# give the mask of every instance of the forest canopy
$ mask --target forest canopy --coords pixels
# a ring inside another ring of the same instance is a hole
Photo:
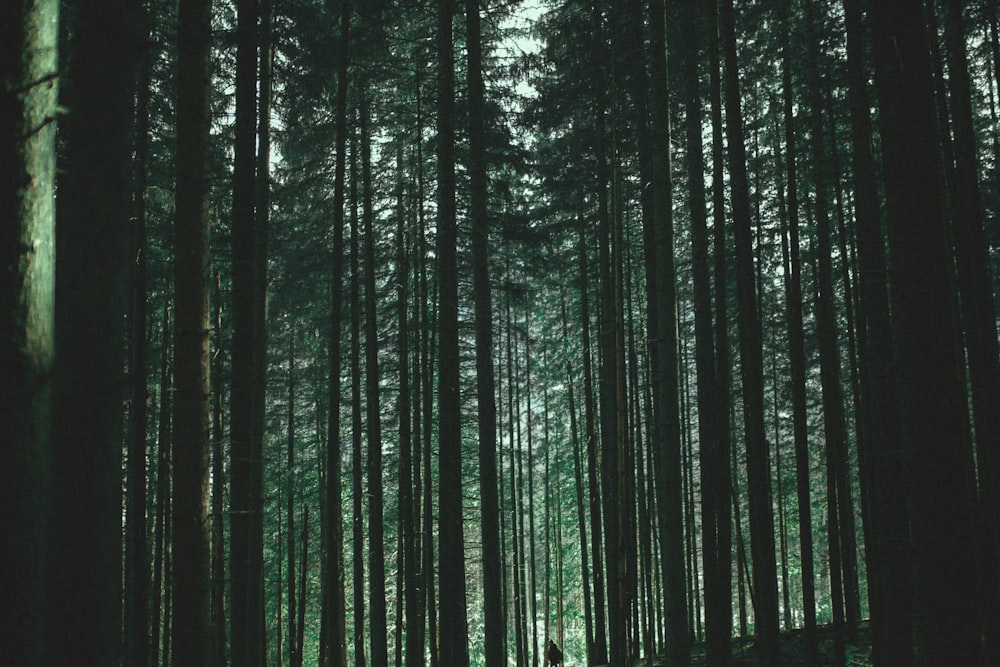
[[[0,5],[0,425],[6,460],[0,468],[0,591],[7,607],[0,652],[9,665],[279,666],[800,665],[1000,665],[1000,360],[996,301],[1000,285],[1000,13],[994,0],[5,0]]]

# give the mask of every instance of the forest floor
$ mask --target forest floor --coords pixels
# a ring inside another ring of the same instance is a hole
[[[867,621],[861,624],[857,630],[855,637],[846,641],[846,667],[868,667],[872,666],[871,655],[870,628]],[[782,633],[781,650],[781,666],[786,667],[799,667],[807,664],[803,630],[797,629]],[[732,643],[732,665],[742,667],[755,667],[758,663],[754,649],[754,637],[735,638]],[[833,626],[827,625],[817,627],[819,645],[820,663],[823,667],[835,665],[833,658],[834,632]],[[692,648],[692,667],[707,664],[703,642],[697,642]],[[659,667],[666,664],[661,657],[642,663],[648,667]]]

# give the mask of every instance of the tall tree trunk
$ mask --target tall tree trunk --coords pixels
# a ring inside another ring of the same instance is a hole
[[[586,523],[586,508],[584,500],[584,486],[582,472],[580,445],[578,430],[577,408],[574,390],[575,383],[569,358],[566,362],[567,384],[567,397],[570,422],[570,433],[573,446],[574,471],[578,526],[581,554],[581,585],[583,589],[587,665],[595,664],[593,659],[594,645],[593,611],[592,609]],[[565,301],[562,305],[563,335],[564,340],[568,340],[568,327]]]
[[[846,460],[847,443],[841,379],[840,353],[837,335],[838,326],[833,293],[834,289],[827,167],[828,157],[824,149],[824,103],[821,85],[822,75],[815,48],[810,48],[806,60],[806,71],[810,96],[811,143],[818,272],[817,281],[816,325],[819,351],[827,477],[827,524],[830,571],[832,616],[834,628],[834,664],[844,664],[844,639],[843,551],[841,542],[844,538],[838,510],[842,503],[849,503],[849,499],[840,498],[840,493],[846,486],[839,482],[846,473],[846,466],[839,465]],[[805,16],[805,30],[809,43],[820,45],[819,26],[821,18],[814,3],[808,3]]]
[[[1000,499],[1000,412],[995,408],[1000,402],[1000,359],[998,352],[996,311],[993,294],[988,245],[983,222],[976,137],[974,127],[963,11],[965,3],[952,0],[943,3],[946,11],[944,26],[948,67],[949,96],[954,140],[957,191],[952,199],[952,234],[954,238],[962,319],[964,327],[972,401],[972,410],[978,468],[980,515],[983,525],[980,538],[983,619],[995,618],[1000,611],[1000,569],[996,566],[1000,546],[1000,518],[995,510]],[[991,663],[1000,659],[1000,638],[993,622],[984,625]]]
[[[58,3],[54,0],[42,1],[17,0],[0,5],[0,80],[6,82],[0,88],[0,264],[3,268],[0,289],[0,365],[4,370],[4,381],[0,387],[0,423],[4,423],[5,463],[0,472],[0,505],[6,510],[0,537],[0,569],[3,573],[4,604],[17,611],[2,627],[0,642],[5,660],[28,667],[44,665],[47,638],[44,626],[46,512],[45,492],[50,486],[53,409],[52,374],[54,364],[55,224],[54,192],[57,79]]]
[[[646,269],[655,271],[657,339],[653,346],[658,364],[653,370],[654,402],[659,398],[659,405],[654,405],[654,441],[658,443],[653,452],[660,542],[665,602],[666,648],[670,664],[683,665],[690,661],[690,643],[686,597],[681,436],[678,408],[678,341],[674,258],[670,146],[669,91],[666,56],[665,13],[663,0],[652,0],[650,4],[651,52],[650,76],[651,86],[651,139],[653,158],[653,190],[655,266]]]
[[[342,504],[340,419],[342,354],[341,348],[343,304],[344,248],[344,212],[346,160],[348,68],[351,4],[349,0],[344,0],[341,4],[339,45],[337,57],[337,86],[335,115],[336,151],[332,230],[331,291],[329,358],[328,446],[326,480],[326,516],[330,527],[325,545],[326,597],[325,637],[327,642],[323,652],[330,667],[346,665],[346,622],[345,577],[343,553],[343,509]]]
[[[140,60],[140,74],[136,95],[132,204],[132,233],[128,347],[129,401],[127,441],[124,606],[124,660],[126,664],[147,665],[149,658],[149,555],[147,528],[147,485],[146,442],[148,411],[148,344],[147,335],[148,305],[146,196],[149,146],[149,130],[151,70],[151,56],[146,52]]]
[[[371,162],[370,110],[367,95],[363,90],[360,95],[360,117],[363,200],[362,221],[364,238],[365,340],[367,467],[369,513],[368,538],[370,605],[370,654],[373,667],[387,667],[387,622],[385,580],[384,513],[384,490],[382,476],[382,446],[379,390],[378,337],[375,284],[375,272]]]
[[[593,664],[601,665],[607,662],[607,649],[604,571],[602,552],[603,544],[601,512],[601,495],[599,489],[599,469],[595,418],[592,361],[592,349],[590,331],[590,318],[586,236],[586,231],[581,218],[579,232],[579,279],[580,283],[583,368],[584,386],[585,436],[586,440],[589,502],[589,513],[591,521],[591,539],[594,586],[595,635],[594,640]]]
[[[290,322],[289,338],[287,396],[288,401],[286,423],[287,435],[285,481],[287,549],[287,602],[289,661],[291,667],[301,664],[301,647],[296,642],[297,638],[296,615],[297,608],[296,591],[295,516],[295,344],[295,324]]]
[[[792,31],[790,10],[784,28],[782,50],[782,86],[785,139],[789,269],[785,283],[786,323],[788,334],[788,347],[792,400],[793,439],[794,443],[803,613],[807,658],[810,665],[818,661],[818,646],[816,634],[816,603],[810,479],[809,442],[808,437],[806,383],[806,361],[803,322],[803,306],[799,233],[799,202],[794,119],[792,112],[794,103],[792,81],[790,36]]]
[[[881,228],[875,158],[872,151],[872,131],[864,54],[865,30],[862,19],[862,3],[858,0],[843,0],[847,43],[848,95],[850,101],[853,187],[859,263],[861,306],[858,330],[864,334],[861,358],[862,421],[865,433],[861,471],[863,488],[868,488],[867,512],[871,540],[866,543],[873,654],[875,663],[905,666],[913,664],[910,573],[902,449],[886,268],[885,248]]]
[[[257,1],[241,0],[237,4],[234,151],[232,190],[232,321],[230,414],[231,459],[230,505],[231,655],[234,664],[258,667],[265,662],[263,647],[263,571],[256,569],[257,557],[255,551],[256,497],[263,492],[254,485],[263,464],[256,452],[254,385],[256,379],[254,315],[255,264],[254,251],[257,242],[254,215],[255,180],[257,39]]]
[[[486,154],[485,98],[483,78],[482,41],[478,0],[466,0],[465,7],[468,59],[467,63],[469,94],[470,205],[476,345],[478,456],[483,562],[483,596],[485,663],[486,667],[499,667],[504,664],[503,645],[504,630],[501,594],[502,582],[497,463],[497,424],[493,359],[493,321],[489,265],[488,216],[488,188]]]
[[[169,522],[170,484],[171,415],[172,376],[170,363],[171,343],[171,305],[164,308],[161,338],[161,348],[157,448],[156,479],[153,558],[153,572],[152,595],[150,603],[152,613],[149,666],[156,667],[160,664],[161,628],[164,598],[169,598],[169,587],[164,588],[164,577],[166,566],[165,552],[169,547],[168,526]]]
[[[222,380],[223,374],[221,288],[221,276],[216,270],[214,274],[212,327],[214,335],[211,375],[216,379],[212,384],[212,443],[211,464],[212,468],[211,505],[212,524],[211,529],[211,612],[215,663],[221,667],[229,665],[227,653],[225,603],[226,582],[224,489],[225,489],[223,450],[224,445]]]
[[[175,397],[174,404],[172,541],[173,581],[173,660],[180,665],[212,665],[210,576],[209,491],[209,267],[208,170],[211,15],[210,3],[204,0],[188,0],[180,5],[177,158],[174,356]]]
[[[755,601],[755,627],[759,642],[761,665],[778,665],[779,655],[779,629],[774,530],[771,506],[771,477],[768,449],[764,427],[762,348],[761,324],[755,291],[753,259],[751,245],[751,224],[735,36],[735,19],[732,0],[722,0],[720,12],[726,83],[726,115],[735,238],[741,371],[743,391],[744,425],[746,432],[750,523]]]
[[[962,435],[962,389],[957,382],[946,233],[942,223],[944,208],[929,53],[920,1],[877,1],[872,4],[872,33],[893,270],[891,276],[903,430],[909,464],[910,497],[918,651],[923,664],[981,664],[980,628],[976,605],[975,552],[972,529],[969,478]]]
[[[350,139],[351,152],[350,161],[350,243],[349,250],[350,272],[349,282],[350,298],[350,327],[351,428],[352,532],[353,622],[352,633],[355,667],[366,667],[365,649],[365,609],[366,605],[364,561],[364,495],[363,428],[361,377],[361,342],[360,259],[358,183],[357,162],[359,147],[357,132],[352,132]]]
[[[438,115],[437,119],[438,181],[438,239],[437,246],[439,290],[438,318],[439,344],[439,500],[440,622],[451,638],[441,645],[441,663],[450,667],[467,667],[469,660],[467,633],[465,570],[462,506],[462,460],[458,325],[457,228],[455,190],[455,141],[456,127],[453,21],[455,10],[455,0],[442,0],[438,8],[437,42],[438,48]]]
[[[414,488],[419,486],[419,469],[415,470],[414,462],[419,462],[419,450],[414,445],[414,430],[419,441],[419,410],[412,409],[419,403],[412,398],[419,397],[419,389],[411,392],[410,363],[418,360],[419,354],[410,359],[410,320],[408,311],[410,290],[410,251],[406,215],[402,148],[399,147],[396,158],[397,177],[396,236],[396,298],[398,329],[398,355],[399,391],[397,398],[399,453],[398,498],[399,527],[402,555],[402,571],[397,575],[402,587],[403,616],[396,621],[405,627],[405,665],[415,667],[423,662],[419,629],[421,612],[419,596],[420,583],[416,540],[418,522],[419,494]],[[396,653],[403,649],[401,644]]]
[[[62,122],[60,141],[65,159],[59,180],[55,247],[58,276],[55,288],[55,352],[50,493],[51,511],[51,541],[45,565],[50,579],[47,636],[61,639],[48,642],[50,663],[114,664],[122,660],[122,470],[125,318],[128,302],[134,98],[143,37],[140,2],[107,0],[83,4],[75,9],[60,105],[71,111]],[[44,105],[46,83],[34,90],[28,103]],[[15,247],[19,259],[27,243],[46,240],[19,238]],[[44,56],[33,64],[35,75],[46,76]],[[45,197],[45,172],[39,176],[37,195]],[[49,119],[36,118],[33,130],[45,127]],[[31,90],[37,82],[20,80]],[[33,18],[56,20],[54,15]],[[38,202],[42,214],[47,203]]]
[[[709,491],[715,516],[714,523],[715,537],[714,552],[716,572],[721,575],[713,583],[718,612],[713,617],[717,625],[717,633],[706,637],[707,664],[722,667],[730,662],[730,639],[732,632],[732,578],[731,434],[730,421],[731,399],[731,381],[728,302],[728,261],[725,214],[724,158],[718,0],[709,2],[709,36],[708,43],[712,137],[712,204],[713,226],[715,332],[715,355],[716,395],[715,400],[716,450],[711,470],[715,473]]]

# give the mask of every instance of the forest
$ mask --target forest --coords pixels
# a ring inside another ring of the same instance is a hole
[[[0,546],[0,656],[12,666],[547,667],[553,641],[566,665],[1000,666],[1000,368],[996,299],[1000,289],[1000,13],[994,0],[7,0],[0,2]]]

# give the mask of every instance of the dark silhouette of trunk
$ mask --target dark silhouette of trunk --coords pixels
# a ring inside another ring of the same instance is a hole
[[[567,396],[570,424],[570,432],[573,448],[574,472],[578,527],[581,552],[581,584],[583,589],[585,624],[587,665],[593,664],[594,642],[594,627],[591,597],[586,521],[586,507],[584,499],[584,484],[582,470],[577,411],[574,388],[575,384],[570,363],[567,359],[566,369],[567,377]],[[564,300],[562,306],[563,338],[568,340],[568,320]]]
[[[293,323],[289,331],[287,398],[288,402],[286,417],[286,464],[285,475],[286,517],[285,528],[287,544],[287,602],[289,661],[291,666],[301,665],[301,647],[297,642],[298,635],[296,621],[297,605],[296,592],[297,582],[296,578],[295,525],[295,398],[296,394],[295,371],[295,328]]]
[[[437,248],[439,291],[438,313],[439,351],[438,363],[439,373],[439,564],[442,575],[440,579],[440,625],[449,633],[449,640],[441,643],[441,663],[450,667],[467,667],[469,660],[467,633],[465,571],[462,507],[462,464],[460,379],[459,372],[457,243],[455,163],[456,120],[453,27],[455,0],[444,0],[439,4],[437,29],[438,83],[437,148],[438,166],[438,231]]]
[[[497,457],[497,422],[493,357],[493,323],[489,263],[488,214],[487,201],[488,191],[486,153],[485,98],[483,78],[482,41],[478,0],[466,0],[465,5],[469,99],[469,144],[470,204],[476,344],[478,456],[483,563],[483,596],[485,663],[486,667],[499,667],[504,664],[503,645],[502,572],[500,562],[500,544]]]
[[[923,664],[980,664],[982,660],[980,624],[977,613],[977,588],[967,452],[962,436],[962,388],[958,386],[946,232],[942,223],[944,208],[930,60],[920,1],[874,2],[872,35],[893,272],[891,276],[902,423],[909,473],[917,649]]]
[[[859,267],[860,314],[858,326],[864,340],[861,346],[861,389],[862,411],[859,415],[865,435],[860,454],[862,486],[868,495],[865,511],[869,525],[866,549],[874,663],[905,666],[913,664],[910,573],[902,449],[885,255],[877,188],[875,156],[872,151],[872,132],[864,53],[865,32],[860,0],[844,0],[847,53],[848,95],[850,103],[853,187]]]
[[[5,660],[28,667],[43,666],[48,638],[44,625],[46,518],[45,493],[50,487],[53,410],[52,377],[55,355],[54,301],[55,285],[55,211],[54,207],[58,13],[59,2],[18,0],[0,5],[0,80],[5,82],[0,89],[0,266],[4,267],[0,287],[0,365],[5,376],[0,388],[0,421],[3,425],[5,461],[0,472],[0,500],[5,516],[0,533],[0,568],[5,606],[14,611],[4,623],[0,638]]]
[[[378,335],[376,320],[375,266],[373,228],[374,215],[372,198],[370,114],[367,94],[363,90],[360,94],[360,117],[362,173],[362,212],[365,297],[365,340],[367,469],[369,508],[368,545],[369,566],[370,617],[370,653],[373,667],[386,667],[388,663],[385,576],[384,515],[384,490],[382,476],[382,442],[379,392]]]
[[[740,350],[749,499],[751,544],[753,560],[753,586],[755,597],[755,627],[761,664],[771,666],[779,664],[779,629],[774,530],[771,506],[771,475],[767,443],[764,429],[762,349],[761,324],[756,296],[751,237],[751,222],[735,40],[735,20],[732,0],[723,0],[720,7],[720,21],[725,65],[726,119],[733,209]]]
[[[810,97],[810,105],[813,199],[818,272],[817,277],[816,320],[820,365],[827,480],[827,524],[830,570],[832,620],[834,627],[834,664],[841,665],[845,662],[844,575],[845,563],[848,557],[843,542],[846,538],[839,511],[841,504],[850,504],[850,498],[840,498],[841,493],[847,490],[846,478],[847,442],[842,390],[839,342],[837,336],[838,325],[833,293],[834,289],[827,166],[829,158],[824,149],[824,102],[821,86],[821,73],[816,49],[807,49],[806,72]],[[809,3],[805,15],[805,32],[810,43],[819,44],[819,16],[814,3]]]
[[[165,598],[169,600],[169,587],[163,587],[167,560],[164,553],[169,547],[170,462],[170,442],[171,432],[170,415],[172,410],[170,400],[172,379],[170,361],[171,343],[170,339],[171,323],[169,304],[164,310],[161,334],[161,348],[157,447],[155,507],[153,534],[153,580],[151,594],[151,622],[150,657],[148,665],[156,667],[160,664],[161,630]]]
[[[140,60],[140,75],[136,92],[135,129],[133,166],[131,264],[128,342],[129,405],[127,430],[126,502],[124,604],[124,660],[125,664],[146,665],[149,659],[149,554],[146,513],[147,506],[146,432],[148,417],[148,346],[147,333],[148,305],[146,192],[148,176],[151,57],[146,52]]]
[[[592,349],[590,331],[590,318],[586,240],[587,235],[581,218],[579,232],[579,274],[581,297],[581,313],[584,392],[585,432],[587,452],[589,507],[591,526],[592,566],[594,581],[594,624],[595,630],[593,664],[601,665],[607,662],[606,611],[605,602],[604,570],[602,554],[603,534],[601,516],[601,497],[599,489],[599,473],[592,365]]]
[[[255,181],[257,38],[257,1],[242,0],[237,3],[234,152],[231,243],[232,261],[232,319],[230,415],[231,460],[230,473],[230,564],[231,597],[230,632],[232,662],[236,664],[257,667],[264,664],[263,558],[254,551],[263,544],[255,535],[257,522],[257,498],[263,493],[258,482],[262,477],[262,450],[257,449],[258,435],[255,431],[255,382],[257,378],[255,352],[255,246],[258,242],[255,220]]]
[[[713,583],[717,612],[708,611],[716,623],[717,632],[706,637],[706,655],[708,665],[723,666],[730,663],[730,639],[732,632],[732,571],[731,431],[730,427],[731,391],[728,302],[728,260],[725,218],[723,131],[718,2],[714,0],[709,3],[709,36],[708,43],[712,136],[712,203],[713,225],[715,334],[715,354],[716,396],[715,400],[716,450],[711,468],[713,480],[707,491],[703,487],[703,496],[710,493],[714,519],[715,542],[713,554],[717,573],[731,573],[718,577]]]
[[[954,240],[962,320],[964,328],[972,402],[972,411],[978,469],[980,516],[983,525],[979,535],[982,566],[981,579],[982,619],[995,618],[1000,611],[1000,570],[997,566],[997,557],[1000,550],[1000,518],[995,511],[1000,495],[1000,414],[996,407],[1000,402],[1000,358],[998,354],[996,312],[993,296],[988,244],[983,220],[976,138],[973,120],[963,3],[943,2],[946,13],[944,23],[948,69],[949,97],[955,150],[956,190],[951,201],[952,236]],[[1000,637],[994,623],[985,623],[989,662],[996,662],[1000,656]]]
[[[326,577],[324,631],[326,643],[322,651],[329,667],[346,665],[346,622],[345,575],[343,552],[343,517],[341,475],[341,446],[340,417],[342,356],[341,345],[342,333],[344,254],[344,204],[346,163],[348,66],[351,6],[349,0],[344,0],[341,4],[339,46],[337,56],[337,84],[335,118],[336,146],[332,229],[331,292],[329,359],[328,443],[326,481],[326,517],[330,527],[324,553]]]
[[[792,112],[794,103],[792,83],[790,33],[790,14],[784,27],[782,53],[782,87],[785,145],[789,259],[785,282],[786,319],[792,404],[792,420],[795,461],[804,634],[806,642],[806,659],[809,664],[816,664],[818,657],[818,646],[816,634],[816,607],[814,549],[813,550],[808,428],[806,409],[806,364],[803,317],[802,275],[799,236],[799,204],[795,130]]]
[[[410,252],[405,203],[403,156],[401,146],[396,155],[397,178],[396,233],[396,298],[398,330],[397,348],[398,354],[399,392],[397,396],[399,451],[398,496],[399,527],[402,571],[397,575],[402,587],[402,611],[396,622],[406,626],[405,653],[406,667],[415,667],[423,662],[420,634],[417,630],[421,627],[420,586],[417,547],[415,541],[417,533],[419,502],[419,469],[415,470],[414,462],[419,463],[419,451],[414,445],[414,429],[419,441],[419,411],[412,409],[419,403],[412,397],[419,397],[419,390],[411,391],[410,363],[420,360],[417,354],[411,360],[409,303],[410,287]],[[402,664],[398,651],[403,649],[401,639],[397,633],[397,662]]]
[[[211,15],[210,2],[191,0],[180,5],[177,152],[174,366],[172,547],[173,582],[172,599],[172,659],[178,664],[195,665],[212,663],[211,622],[209,488],[209,267],[208,170]]]
[[[666,56],[666,41],[663,0],[651,0],[650,5],[650,31],[651,137],[653,160],[653,193],[655,265],[646,269],[655,271],[657,339],[653,344],[657,366],[651,370],[653,387],[653,439],[656,444],[653,449],[654,479],[661,554],[666,630],[666,649],[670,664],[683,665],[690,661],[690,643],[685,580],[684,517],[680,420],[678,409],[678,344],[674,257],[670,146],[669,91]]]
[[[49,664],[114,664],[122,661],[122,458],[123,432],[125,315],[128,311],[132,199],[134,100],[143,35],[139,2],[104,0],[75,7],[59,105],[70,111],[60,121],[60,163],[56,236],[55,335],[51,467],[48,489],[50,542],[45,564],[49,580],[47,644]],[[28,104],[44,105],[46,83],[19,80],[33,92]],[[25,244],[40,239],[20,238],[16,244],[17,262],[26,262]],[[53,119],[35,117],[36,125],[19,127],[34,133]],[[37,173],[39,195],[44,196],[46,174]],[[32,63],[37,68],[45,68],[45,59]],[[55,14],[34,17],[55,21]],[[39,214],[50,204],[39,202]],[[55,74],[35,69],[35,75]],[[35,187],[19,179],[20,187]],[[118,37],[109,41],[108,30]]]
[[[352,524],[353,634],[354,663],[356,667],[365,667],[365,609],[366,605],[364,559],[364,493],[363,428],[361,377],[361,343],[360,258],[358,184],[358,173],[357,162],[359,147],[357,133],[352,131],[350,139],[350,206],[349,287],[350,321],[351,435]]]
[[[677,34],[683,39],[679,50],[682,60],[686,125],[687,175],[691,229],[695,330],[695,358],[701,489],[702,546],[705,581],[705,640],[715,658],[719,646],[728,646],[730,621],[721,617],[732,608],[723,582],[731,579],[731,573],[720,571],[719,530],[722,517],[719,505],[719,469],[727,467],[728,462],[719,458],[722,451],[717,436],[719,420],[715,346],[713,340],[709,248],[704,181],[701,96],[699,90],[698,57],[699,51],[696,28],[696,2],[688,0],[682,4],[682,25]]]
[[[211,580],[213,645],[215,663],[223,667],[228,666],[225,622],[226,562],[225,558],[224,473],[223,448],[224,444],[222,380],[223,374],[221,284],[220,274],[217,270],[214,274],[212,313],[213,348],[211,375],[216,380],[212,384],[212,452],[211,457],[212,475],[211,506]]]

